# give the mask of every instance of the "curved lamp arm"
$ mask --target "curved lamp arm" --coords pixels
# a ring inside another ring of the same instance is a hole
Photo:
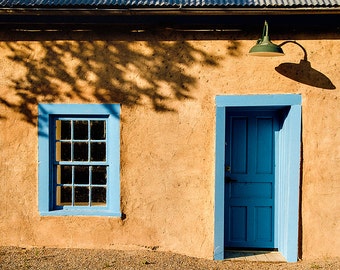
[[[302,45],[297,42],[293,40],[287,40],[289,41],[285,41],[278,45],[280,47],[281,47],[286,44],[288,43],[292,43],[297,45],[303,50],[304,54],[304,58],[303,60],[307,61],[307,53],[305,49]]]

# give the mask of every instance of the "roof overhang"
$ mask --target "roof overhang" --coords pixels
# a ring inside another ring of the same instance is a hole
[[[114,8],[79,8],[35,7],[13,8],[0,8],[0,28],[30,29],[44,29],[53,28],[64,29],[65,27],[74,28],[102,28],[107,26],[106,30],[113,29],[121,30],[126,29],[134,30],[139,29],[162,29],[166,28],[177,29],[196,29],[220,30],[241,29],[248,31],[251,29],[258,30],[259,25],[261,25],[265,19],[279,31],[285,32],[287,29],[308,31],[312,32],[317,30],[324,31],[339,31],[340,27],[340,21],[338,17],[340,13],[340,7],[298,7],[294,8],[282,7],[197,7],[134,7],[124,8],[122,6]]]
[[[0,15],[25,15],[64,16],[97,16],[120,15],[180,15],[261,15],[309,15],[316,14],[314,15],[340,14],[340,7],[193,7],[180,7],[132,7],[126,8],[122,7],[112,8],[41,8],[0,8]]]

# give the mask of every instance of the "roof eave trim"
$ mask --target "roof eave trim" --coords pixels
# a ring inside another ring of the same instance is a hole
[[[135,7],[125,8],[120,8],[62,8],[0,8],[0,15],[51,15],[72,16],[76,15],[85,16],[127,15],[285,15],[296,14],[294,15],[303,14],[340,14],[340,7],[293,7],[248,7],[206,7],[202,8],[174,7]]]

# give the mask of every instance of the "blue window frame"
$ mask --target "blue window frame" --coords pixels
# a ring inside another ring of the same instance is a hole
[[[39,104],[38,108],[39,112],[38,120],[39,150],[39,211],[41,215],[73,215],[120,216],[120,104]]]

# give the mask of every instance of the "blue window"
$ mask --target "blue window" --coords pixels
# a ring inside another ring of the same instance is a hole
[[[120,104],[39,104],[38,128],[39,136],[39,210],[41,215],[75,215],[120,216]]]

